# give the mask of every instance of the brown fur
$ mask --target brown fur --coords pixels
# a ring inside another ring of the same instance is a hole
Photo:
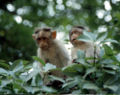
[[[81,50],[85,52],[85,56],[89,58],[90,57],[96,57],[97,58],[99,54],[99,49],[97,46],[95,51],[94,49],[94,44],[92,43],[81,41],[76,39],[81,35],[82,35],[82,33],[85,28],[81,27],[83,28],[79,27],[74,27],[71,29],[70,36],[70,42],[71,42],[73,46],[71,50],[72,61],[76,59],[77,58],[77,54],[78,50]],[[93,62],[93,60],[89,60],[89,62]],[[77,32],[79,33],[74,33],[74,31]]]
[[[37,41],[38,48],[37,52],[37,56],[41,58],[41,59],[47,63],[52,63],[50,64],[56,65],[57,68],[61,68],[65,66],[67,66],[67,65],[69,61],[68,53],[67,52],[65,48],[62,43],[58,40],[56,40],[56,31],[51,32],[53,31],[49,30],[51,31],[44,31],[44,29],[40,29],[39,32],[38,32],[35,34],[33,34],[33,37],[36,41],[38,38],[43,39],[41,38],[45,37],[49,40],[42,40]],[[63,74],[59,73],[61,72],[55,71],[57,72],[52,72],[52,75],[55,75],[59,77],[63,77]],[[41,66],[42,68],[42,65]]]

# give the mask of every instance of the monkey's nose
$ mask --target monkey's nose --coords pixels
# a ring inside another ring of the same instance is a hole
[[[75,40],[77,39],[73,39],[73,41]]]
[[[77,40],[75,39],[77,38],[74,38],[70,40],[74,41]]]

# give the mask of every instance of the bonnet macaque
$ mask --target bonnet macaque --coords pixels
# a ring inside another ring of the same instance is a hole
[[[85,52],[85,57],[90,58],[90,57],[94,57],[97,58],[99,54],[99,50],[97,47],[95,51],[95,49],[93,43],[81,41],[77,39],[80,35],[82,35],[84,31],[82,31],[86,29],[86,28],[82,26],[76,26],[72,28],[69,34],[70,42],[71,42],[73,46],[71,50],[72,63],[73,61],[75,63],[77,56],[78,49],[79,50],[81,50]],[[88,62],[95,62],[92,60],[88,60]],[[88,32],[90,32],[89,30]]]
[[[35,41],[36,41],[38,48],[37,52],[37,56],[41,58],[45,63],[49,63],[55,65],[56,65],[57,68],[61,68],[67,65],[68,61],[69,61],[69,57],[67,52],[64,46],[63,47],[63,43],[62,45],[59,40],[56,39],[56,31],[53,31],[49,28],[38,28],[38,30],[37,28],[32,36]],[[63,77],[63,75],[58,71],[54,71],[56,72],[51,72],[51,74],[56,76],[59,77]],[[41,66],[42,68],[42,65]]]

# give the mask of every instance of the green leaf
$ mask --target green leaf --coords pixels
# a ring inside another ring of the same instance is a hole
[[[2,68],[0,68],[0,74],[8,74],[8,71]]]
[[[103,46],[105,50],[106,55],[112,56],[113,55],[113,51],[109,46],[105,44],[104,46],[103,44]]]
[[[89,74],[95,72],[96,72],[96,68],[94,67],[90,68],[89,67],[86,71],[86,75],[85,73],[84,78]]]
[[[45,86],[41,86],[43,87],[39,89],[43,92],[51,93],[55,93],[58,92],[54,89],[50,87]]]
[[[106,39],[104,38],[106,38],[108,33],[106,32],[102,32],[101,34],[100,32],[97,38],[97,41],[101,41],[100,42],[104,40]]]
[[[107,39],[103,41],[100,43],[110,42],[114,43],[119,44],[118,41],[110,39]]]
[[[94,33],[85,31],[84,30],[83,35],[85,35],[86,36],[93,41],[97,40],[96,39],[96,35]]]
[[[62,82],[65,83],[65,82],[66,81],[61,78],[54,76],[50,75],[52,76],[49,76],[51,81],[57,80]]]
[[[83,88],[84,89],[92,90],[96,90],[96,91],[100,89],[94,84],[92,83],[84,83]]]
[[[41,86],[43,83],[42,79],[39,73],[38,74],[32,77],[31,86]]]
[[[33,56],[33,59],[39,62],[40,62],[44,67],[46,63],[41,59],[39,57],[35,56]]]
[[[115,75],[116,73],[116,71],[112,70],[108,70],[104,69],[103,71],[109,74]]]
[[[113,59],[107,58],[103,60],[101,60],[101,64],[111,64],[115,61],[111,60]]]
[[[51,70],[56,69],[56,66],[52,64],[48,63],[46,64],[45,65],[43,68],[45,72],[49,72]]]
[[[91,39],[84,35],[80,35],[77,39],[81,41],[88,42],[93,42]]]
[[[120,62],[120,53],[116,55],[117,60]]]
[[[29,93],[36,94],[34,93],[40,91],[40,88],[36,87],[24,86],[24,89]]]
[[[105,52],[103,48],[99,50],[101,51],[100,52],[99,56],[102,57],[104,56]]]
[[[77,53],[77,57],[76,62],[83,64],[85,63],[85,55],[84,51],[80,50],[78,50]]]
[[[71,88],[79,84],[80,82],[81,79],[82,81],[81,77],[77,77],[73,78],[72,80],[70,80],[67,82],[63,84],[62,88]]]
[[[107,88],[115,92],[116,92],[119,87],[117,86],[119,85],[111,85],[107,86],[109,85],[104,85],[104,88]]]
[[[16,60],[13,62],[9,62],[10,64],[10,69],[13,70],[17,67],[20,67],[18,66],[23,64],[23,60],[19,59],[20,60]]]
[[[72,95],[77,95],[82,94],[82,92],[79,88],[79,90],[74,90],[72,93]]]
[[[5,79],[1,81],[1,87],[4,87],[9,84],[12,83],[12,80],[5,80]]]
[[[107,65],[103,65],[102,67],[114,69],[112,70],[116,70],[120,68],[119,66],[112,64],[105,64]]]
[[[67,66],[62,69],[63,73],[70,76],[74,76],[78,74],[79,72],[84,73],[84,69],[85,69],[83,65],[81,64],[72,64],[68,66]]]
[[[0,67],[2,67],[8,69],[9,69],[9,65],[3,60],[0,60]]]
[[[88,32],[84,31],[82,36],[81,34],[78,38],[78,40],[86,42],[94,42],[96,39],[96,34],[92,33],[93,32]]]
[[[77,53],[77,57],[80,58],[84,58],[85,56],[85,55],[84,51],[80,50],[78,50]]]
[[[15,82],[13,82],[13,91],[14,89],[15,93],[18,93],[21,89],[22,88],[21,85]]]
[[[19,63],[13,70],[14,73],[18,72],[23,70],[23,62],[22,61],[20,62]]]

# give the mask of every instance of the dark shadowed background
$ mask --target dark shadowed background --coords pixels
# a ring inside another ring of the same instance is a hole
[[[30,60],[32,55],[36,55],[36,46],[31,36],[35,27],[42,27],[46,26],[53,27],[53,29],[55,29],[59,32],[64,32],[66,36],[66,39],[68,36],[68,32],[74,24],[75,25],[84,25],[90,28],[91,31],[104,32],[108,32],[108,37],[112,39],[114,39],[120,42],[120,0],[0,0],[0,59],[3,59],[7,61],[12,61],[20,58]],[[113,44],[115,53],[116,52],[118,52],[120,47],[118,44]]]

